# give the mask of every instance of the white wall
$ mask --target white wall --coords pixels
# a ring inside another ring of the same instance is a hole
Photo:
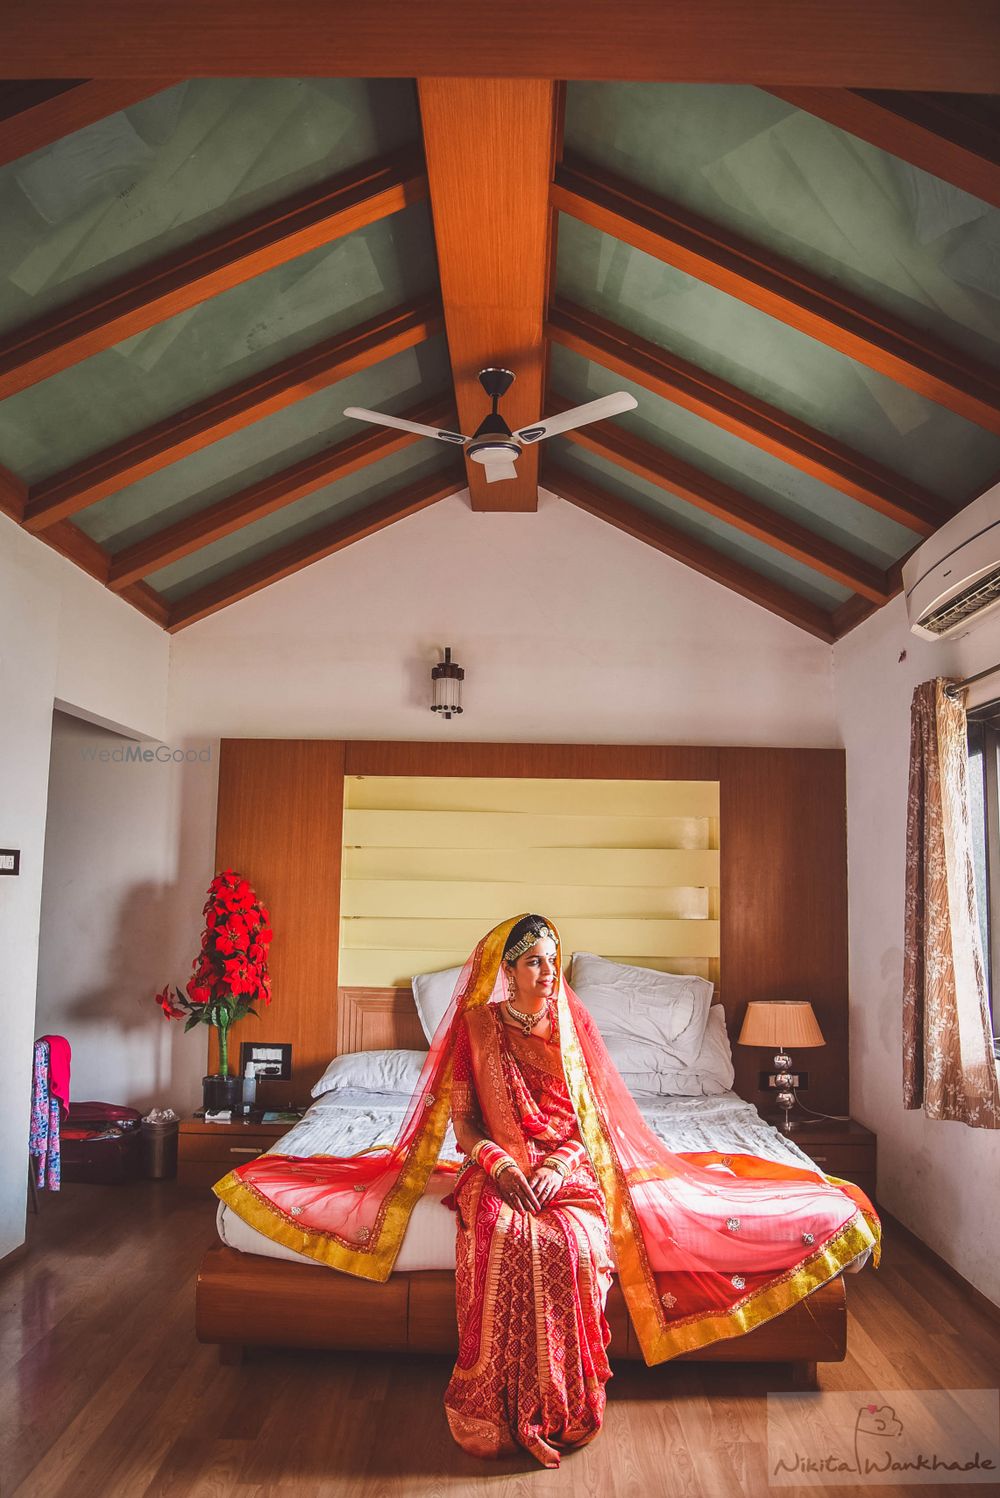
[[[538,514],[473,514],[464,495],[441,502],[175,635],[171,663],[170,723],[172,735],[310,737],[560,742],[830,745],[837,743],[829,647],[768,612],[555,497],[542,493]],[[467,670],[464,717],[444,723],[429,712],[429,671],[447,644]]]
[[[878,1133],[878,1194],[887,1209],[993,1301],[1000,1304],[1000,1192],[1000,1132],[970,1128],[960,1122],[929,1120],[921,1110],[905,1110],[902,1101],[902,1000],[905,838],[910,702],[916,684],[939,675],[968,676],[1000,661],[1000,615],[994,615],[956,641],[924,643],[908,631],[904,601],[898,598],[834,646],[837,715],[847,753],[851,970],[851,1113]]]
[[[35,1008],[47,787],[53,705],[57,698],[105,720],[157,738],[165,732],[168,641],[160,629],[7,518],[0,515],[0,846],[21,849],[21,874],[16,878],[0,877],[0,1011],[3,1015],[7,1078],[0,1095],[0,1259],[23,1241],[27,1175],[27,1146]]]
[[[53,716],[41,913],[35,1034],[65,1034],[72,1047],[72,1099],[123,1103],[147,1111],[152,1106],[170,1106],[187,1113],[200,1104],[200,1087],[188,1074],[192,1048],[180,1025],[167,1022],[151,997],[169,981],[185,982],[193,956],[177,933],[200,929],[201,893],[177,882],[178,834],[182,770],[173,760],[174,746],[136,742],[58,710]],[[146,758],[125,757],[138,748]]]

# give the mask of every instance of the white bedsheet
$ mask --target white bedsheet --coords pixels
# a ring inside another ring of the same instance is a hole
[[[754,1106],[731,1092],[708,1097],[638,1096],[637,1101],[647,1123],[671,1150],[749,1153],[779,1162],[815,1169],[814,1163],[793,1141],[761,1118]],[[303,1118],[267,1152],[303,1156],[315,1154],[353,1154],[374,1144],[391,1142],[401,1122],[408,1098],[398,1095],[339,1090],[316,1100]],[[455,1269],[456,1217],[441,1201],[454,1185],[454,1173],[436,1173],[412,1212],[394,1270]],[[316,1262],[256,1232],[220,1201],[217,1216],[219,1236],[226,1245],[243,1252],[293,1261]],[[441,1150],[441,1161],[461,1161],[450,1125]],[[738,1240],[734,1240],[732,1270],[740,1270]],[[868,1257],[867,1252],[850,1267],[859,1270]]]

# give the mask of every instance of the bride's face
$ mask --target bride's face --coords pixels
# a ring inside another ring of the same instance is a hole
[[[516,993],[514,1001],[516,1007],[524,1006],[532,1011],[554,993],[557,974],[556,945],[552,938],[547,937],[540,940],[519,958],[512,968]]]

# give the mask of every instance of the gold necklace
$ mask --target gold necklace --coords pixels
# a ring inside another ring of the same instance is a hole
[[[535,1014],[524,1013],[516,1009],[508,998],[505,1002],[506,1009],[511,1018],[522,1027],[522,1033],[526,1036],[530,1035],[531,1031],[545,1015],[547,1006],[543,1006],[542,1010]]]

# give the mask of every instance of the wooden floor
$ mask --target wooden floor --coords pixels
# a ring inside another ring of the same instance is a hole
[[[558,1470],[543,1470],[531,1458],[484,1464],[464,1454],[450,1438],[441,1403],[451,1364],[442,1358],[395,1359],[380,1355],[257,1352],[240,1367],[219,1367],[216,1350],[196,1343],[193,1332],[194,1282],[199,1259],[215,1237],[213,1202],[172,1182],[144,1182],[125,1188],[66,1185],[59,1194],[42,1193],[38,1218],[29,1213],[29,1252],[0,1277],[0,1495],[4,1498],[397,1498],[403,1495],[474,1495],[486,1479],[497,1498],[578,1493],[594,1498],[622,1495],[793,1495],[807,1489],[768,1488],[766,1457],[766,1392],[791,1389],[787,1369],[705,1365],[619,1366],[609,1384],[605,1428],[591,1445],[566,1457]],[[997,1387],[1000,1333],[955,1285],[887,1227],[882,1266],[848,1278],[849,1359],[841,1365],[821,1365],[821,1386],[841,1390]],[[880,1494],[984,1494],[982,1484],[868,1488]],[[808,1489],[852,1498],[861,1488]]]

